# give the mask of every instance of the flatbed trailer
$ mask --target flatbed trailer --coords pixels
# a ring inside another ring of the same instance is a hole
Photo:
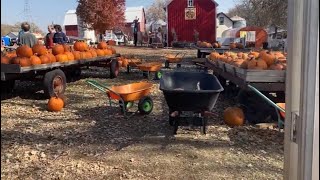
[[[222,54],[227,51],[236,52],[249,52],[253,49],[248,48],[240,49],[230,49],[229,47],[215,48],[205,48],[197,47],[196,45],[197,53],[197,58],[207,58],[205,57],[211,53],[211,52],[215,51],[219,53],[220,54]]]
[[[79,77],[81,73],[81,68],[84,67],[94,66],[99,67],[107,67],[110,71],[110,78],[117,78],[119,71],[119,64],[117,58],[121,55],[117,54],[113,54],[115,55],[97,57],[88,59],[84,59],[71,61],[63,63],[57,62],[49,64],[44,64],[33,66],[26,67],[22,67],[17,64],[1,64],[1,77],[2,93],[10,93],[14,88],[15,82],[16,80],[25,81],[36,81],[43,80],[44,92],[47,97],[53,97],[56,93],[63,94],[66,88],[67,76],[68,78],[75,77]]]

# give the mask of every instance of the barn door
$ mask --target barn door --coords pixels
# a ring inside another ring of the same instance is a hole
[[[297,0],[288,0],[288,63],[286,85],[286,111],[285,134],[285,150],[284,179],[289,180],[307,180],[319,179],[319,109],[319,39],[319,0],[307,0],[303,1]]]

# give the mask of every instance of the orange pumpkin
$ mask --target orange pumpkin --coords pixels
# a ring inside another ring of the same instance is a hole
[[[69,61],[71,61],[75,60],[75,58],[73,54],[74,53],[68,52],[63,53],[66,55],[67,55]]]
[[[59,45],[55,45],[52,49],[52,54],[55,55],[63,54],[64,53],[64,49],[63,45],[57,44]]]
[[[11,61],[12,64],[20,64],[20,61],[21,57],[14,57],[16,58],[12,58]]]
[[[1,64],[10,64],[10,58],[9,58],[5,56],[1,56]]]
[[[31,64],[30,59],[25,57],[21,57],[19,63],[21,67],[24,67],[31,66]]]
[[[214,60],[218,59],[220,56],[220,54],[216,52],[213,52],[209,55],[209,59]]]
[[[32,48],[33,53],[38,55],[39,56],[47,54],[47,50],[46,47],[40,44],[35,44]]]
[[[278,61],[277,61],[268,68],[271,70],[284,70],[284,67],[282,63]]]
[[[266,63],[266,62],[260,59],[255,59],[253,58],[249,60],[248,65],[248,69],[264,70],[268,68],[267,64]]]
[[[92,56],[91,52],[85,52],[86,54],[86,58],[89,58],[87,59],[92,58]]]
[[[49,57],[47,55],[43,55],[39,57],[41,61],[41,64],[49,64],[51,62]]]
[[[40,65],[42,63],[40,58],[38,56],[34,55],[30,57],[30,61],[31,65]]]
[[[104,56],[104,51],[100,49],[98,49],[96,50],[97,56]]]
[[[81,59],[80,52],[78,51],[74,51],[72,52],[74,56],[74,59],[77,60]]]
[[[112,47],[108,48],[112,51],[112,54],[116,54],[116,50],[113,48]]]
[[[16,51],[18,57],[25,57],[30,58],[33,54],[32,48],[30,48],[30,47],[26,45],[21,45],[23,46],[18,47]]]
[[[229,45],[230,49],[235,49],[237,47],[235,43],[230,43],[230,47]]]
[[[68,62],[68,56],[65,54],[59,54],[55,56],[58,63],[59,62],[61,63]]]
[[[51,63],[52,63],[56,62],[56,58],[53,54],[49,53],[45,55],[49,58],[50,62]]]
[[[265,61],[267,64],[269,66],[273,64],[274,64],[276,58],[274,54],[272,52],[268,52],[263,54],[262,53],[261,59]]]
[[[255,51],[251,51],[248,55],[250,55],[254,57],[254,58],[258,58],[260,54],[260,53]]]
[[[71,47],[68,45],[64,44],[63,46],[64,50],[64,52],[70,52],[71,51]]]
[[[87,50],[88,49],[88,45],[84,42],[82,42],[78,41],[74,43],[74,49],[75,51],[79,51],[82,52]]]
[[[225,109],[223,115],[224,121],[228,126],[232,127],[236,126],[240,126],[244,124],[245,122],[245,117],[243,112],[241,108],[235,107],[227,107],[229,108]]]
[[[87,59],[87,53],[85,52],[81,52],[80,55],[80,59]]]
[[[49,111],[56,112],[60,111],[62,110],[64,106],[64,102],[62,98],[61,98],[56,95],[55,97],[51,97],[48,102],[48,106],[47,106]]]
[[[97,48],[100,49],[106,49],[107,47],[107,43],[105,41],[101,41],[103,42],[98,43]]]
[[[112,55],[112,51],[108,49],[104,49],[103,52],[104,50],[104,55]]]
[[[234,44],[236,45],[236,48],[241,49],[245,48],[244,47],[243,44],[239,43]]]
[[[90,52],[93,58],[97,57],[97,52],[95,50],[91,50]]]
[[[249,59],[248,58],[248,54],[246,53],[242,53],[242,54],[241,58],[245,60]]]

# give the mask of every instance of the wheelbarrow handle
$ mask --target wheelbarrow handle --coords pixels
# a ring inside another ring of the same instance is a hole
[[[265,100],[272,106],[277,109],[283,112],[285,112],[285,109],[284,109],[276,104],[267,97],[254,87],[250,85],[247,86],[257,94],[263,98]]]
[[[120,97],[121,101],[122,99],[122,97],[116,92],[112,90],[108,87],[96,81],[92,80],[86,80],[86,82],[100,90],[100,91],[105,92],[107,91],[105,90],[107,90],[115,94]]]

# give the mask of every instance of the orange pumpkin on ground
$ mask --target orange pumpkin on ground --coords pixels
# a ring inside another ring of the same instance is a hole
[[[245,117],[243,112],[241,108],[235,107],[227,107],[229,108],[225,109],[223,115],[224,121],[228,126],[232,127],[236,126],[240,126],[244,124],[245,122]]]
[[[18,47],[16,51],[18,57],[25,57],[30,58],[33,54],[32,48],[30,48],[30,47],[26,45],[21,45],[23,46]]]
[[[46,47],[40,44],[35,44],[32,48],[33,53],[38,55],[39,56],[47,54],[47,50]]]
[[[65,54],[60,54],[55,56],[58,63],[59,62],[61,63],[68,62],[68,56]]]
[[[260,54],[260,53],[255,51],[251,51],[248,55],[250,55],[254,57],[254,58],[258,58]]]
[[[47,55],[43,55],[39,57],[41,61],[41,64],[47,64],[51,63],[50,59]]]
[[[55,45],[52,49],[52,54],[55,55],[63,54],[64,53],[64,49],[63,45],[57,44],[59,45]]]
[[[30,61],[31,65],[40,65],[41,64],[41,60],[38,56],[34,55],[30,57]]]
[[[64,102],[62,98],[61,98],[56,95],[55,97],[51,97],[48,102],[48,106],[47,106],[49,111],[56,112],[60,111],[62,110],[64,106]]]

